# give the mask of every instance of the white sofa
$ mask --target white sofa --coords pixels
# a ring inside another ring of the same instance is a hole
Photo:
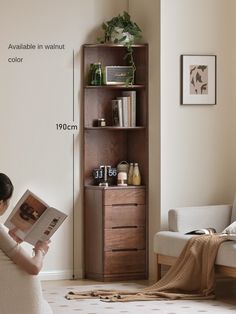
[[[154,237],[154,251],[157,256],[157,280],[161,279],[161,265],[172,265],[180,254],[188,240],[194,235],[186,235],[185,233],[195,230],[205,228],[215,228],[217,232],[221,232],[234,221],[236,221],[236,199],[233,205],[217,205],[209,206],[189,207],[177,208],[169,210],[168,215],[169,230],[157,232]],[[216,260],[216,271],[224,275],[229,276],[236,277],[236,241],[226,241],[219,248]]]

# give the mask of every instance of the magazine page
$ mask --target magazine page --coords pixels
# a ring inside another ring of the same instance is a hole
[[[10,215],[5,222],[4,225],[10,229],[17,228],[18,230],[16,234],[20,239],[24,240],[28,233],[30,232],[41,216],[46,210],[48,207],[48,205],[29,190],[27,190],[23,195],[16,205],[13,209]]]
[[[7,228],[11,229],[18,228],[16,234],[20,239],[29,243],[33,245],[39,240],[48,240],[52,235],[55,232],[65,219],[67,215],[56,209],[51,207],[28,189],[21,198],[13,209],[10,215],[4,223]]]
[[[184,234],[189,235],[187,234],[192,235],[196,234],[195,235],[211,234],[215,234],[216,232],[217,231],[213,228],[203,228],[201,229],[193,230]]]
[[[43,213],[40,217],[40,219],[38,220],[36,225],[33,225],[31,229],[26,236],[24,240],[25,241],[33,245],[35,245],[35,244],[38,240],[45,241],[49,240],[51,237],[63,222],[66,219],[67,215],[60,211],[54,208],[50,207],[43,212]]]

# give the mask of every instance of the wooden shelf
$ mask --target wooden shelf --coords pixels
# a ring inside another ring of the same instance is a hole
[[[119,127],[111,126],[107,126],[105,127],[85,127],[84,130],[110,130],[115,131],[132,130],[142,130],[146,129],[146,128],[142,126],[130,127]]]
[[[127,85],[129,86],[122,84],[118,85],[103,85],[99,86],[85,85],[84,88],[87,89],[123,89],[121,90],[126,89],[141,89],[145,88],[145,85],[144,84],[132,85]]]
[[[143,185],[137,186],[131,185],[125,186],[121,186],[113,185],[107,186],[91,185],[85,185],[85,188],[92,189],[106,189],[113,190],[130,189],[143,189],[146,187]]]
[[[105,44],[100,43],[102,44],[97,43],[99,44],[86,44],[85,43],[84,48],[127,48],[124,45],[120,44],[104,43]],[[138,48],[145,47],[148,45],[145,43],[143,44],[135,44],[131,46],[134,48]]]

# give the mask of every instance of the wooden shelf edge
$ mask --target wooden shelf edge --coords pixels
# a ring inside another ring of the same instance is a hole
[[[117,85],[113,84],[115,85],[99,85],[101,86],[85,85],[84,88],[87,89],[144,89],[145,87],[145,85],[144,84],[140,84],[128,85],[129,86],[122,84]]]
[[[110,48],[125,48],[127,47],[121,44],[104,43],[98,43],[96,44],[84,44],[83,47],[88,48],[100,48],[102,47],[107,48],[105,47]],[[139,44],[133,44],[132,47],[139,47],[137,48],[144,47],[145,47],[149,44],[145,43],[141,44],[141,43]]]
[[[123,130],[121,131],[126,130],[143,130],[147,128],[142,126],[132,127],[119,127],[111,126],[107,126],[105,127],[85,127],[84,130],[107,130],[118,131]]]
[[[86,184],[84,187],[86,188],[93,189],[118,189],[116,190],[123,189],[145,189],[146,187],[145,185],[135,186],[131,185],[125,186],[116,186],[118,185],[103,186]]]

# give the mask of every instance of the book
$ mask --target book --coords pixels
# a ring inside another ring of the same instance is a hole
[[[123,122],[122,105],[122,100],[117,99],[113,99],[115,100],[112,100],[112,115],[113,125],[116,126],[121,127],[123,126]]]
[[[131,127],[135,127],[136,125],[136,91],[130,90],[126,91],[122,91],[122,96],[130,97],[130,125]]]
[[[9,216],[6,220],[4,224],[7,228],[12,229],[17,228],[16,235],[23,241],[25,241],[33,245],[35,245],[37,241],[48,241],[51,237],[63,222],[66,219],[67,215],[59,210],[55,208],[51,207],[41,199],[29,190],[27,190],[22,196],[13,209]]]
[[[121,100],[122,104],[122,113],[123,125],[121,126],[125,127],[129,127],[130,126],[129,123],[129,109],[128,107],[130,102],[129,101],[129,97],[123,96],[119,97],[116,98],[119,100]]]
[[[192,235],[190,234],[195,235],[193,234],[198,235],[208,234],[212,234],[216,233],[216,230],[214,228],[203,228],[201,229],[193,230],[184,234],[188,235],[186,234]]]

